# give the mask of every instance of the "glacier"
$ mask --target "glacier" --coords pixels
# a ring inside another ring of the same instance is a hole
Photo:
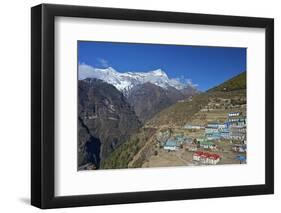
[[[117,72],[114,68],[110,67],[106,68],[96,68],[86,64],[79,64],[78,69],[79,76],[79,80],[83,80],[87,78],[94,78],[102,80],[114,86],[120,91],[125,93],[129,91],[135,86],[141,84],[147,83],[151,83],[163,88],[173,87],[179,90],[183,89],[188,86],[193,86],[190,80],[184,83],[177,79],[173,79],[168,77],[166,73],[161,69],[154,70],[146,72]]]

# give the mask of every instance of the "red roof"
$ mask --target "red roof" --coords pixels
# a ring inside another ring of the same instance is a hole
[[[217,154],[213,154],[209,157],[211,158],[216,160],[217,159],[221,157]]]
[[[204,158],[211,158],[216,160],[216,159],[220,158],[220,155],[213,153],[204,152],[200,151],[197,151],[193,154]]]
[[[201,156],[204,152],[200,151],[197,151],[193,154]]]

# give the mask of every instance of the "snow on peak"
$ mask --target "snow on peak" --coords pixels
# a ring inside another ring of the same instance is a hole
[[[170,79],[165,72],[161,69],[154,70],[149,72],[127,72],[121,73],[117,71],[111,67],[100,69],[102,68],[95,68],[86,64],[79,64],[79,81],[88,78],[94,78],[102,80],[116,87],[119,91],[126,92],[128,91],[136,85],[146,83],[150,83],[154,84],[163,88],[173,87],[177,89],[183,89],[188,85],[181,82],[177,79]]]
[[[161,69],[158,69],[150,72],[156,76],[165,76],[166,77],[167,76],[165,72]]]

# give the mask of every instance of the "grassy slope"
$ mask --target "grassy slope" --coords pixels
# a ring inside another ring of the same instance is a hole
[[[174,126],[172,125],[180,126],[184,125],[190,118],[204,106],[208,103],[208,98],[209,94],[203,93],[194,97],[192,101],[186,102],[179,102],[163,110],[156,115],[149,121],[145,125],[157,127],[164,125],[169,125]]]
[[[115,151],[110,154],[110,156],[105,159],[101,162],[100,168],[103,169],[110,169],[115,168],[113,169],[127,168],[129,163],[137,153],[144,145],[149,138],[156,132],[156,130],[151,128],[140,128],[138,132],[130,137],[129,140],[119,146]]]
[[[243,89],[246,89],[246,72],[243,72],[238,75],[223,83],[207,91],[207,92],[222,91],[231,91]]]

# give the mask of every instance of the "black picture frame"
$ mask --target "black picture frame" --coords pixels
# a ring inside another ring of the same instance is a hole
[[[96,7],[58,5],[48,4],[42,4],[31,8],[31,115],[31,204],[42,209],[51,208],[70,207],[113,204],[147,202],[177,200],[188,199],[211,198],[267,194],[274,194],[274,20],[270,18],[245,17],[201,14],[155,11],[123,9],[119,9]],[[55,108],[54,61],[55,57],[54,36],[54,21],[57,16],[70,17],[93,18],[108,19],[172,23],[192,24],[226,26],[248,27],[255,28],[264,28],[266,33],[265,64],[266,103],[265,170],[265,184],[260,185],[232,186],[209,188],[168,190],[160,191],[152,191],[121,193],[66,196],[56,197],[54,194],[55,184],[54,180],[55,174],[54,168],[55,118]]]

